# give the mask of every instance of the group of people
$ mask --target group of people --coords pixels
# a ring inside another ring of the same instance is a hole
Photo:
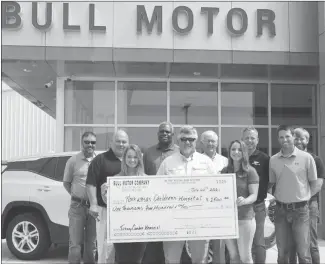
[[[216,175],[222,173],[236,173],[239,239],[212,240],[213,263],[265,263],[266,253],[264,234],[264,227],[266,216],[265,200],[268,192],[272,193],[276,202],[275,219],[275,228],[278,251],[278,263],[297,263],[297,256],[300,263],[320,263],[317,241],[318,197],[325,175],[324,165],[319,157],[307,151],[309,132],[302,128],[293,128],[289,126],[278,126],[277,134],[281,149],[278,153],[271,157],[257,148],[259,140],[257,130],[253,127],[247,127],[242,132],[241,139],[232,141],[229,146],[227,158],[217,153],[218,135],[212,130],[203,132],[200,137],[203,154],[195,150],[199,136],[195,128],[188,125],[181,127],[177,136],[177,144],[173,142],[174,128],[170,122],[162,122],[158,128],[158,143],[142,152],[136,144],[129,144],[129,137],[125,131],[119,129],[112,137],[109,150],[98,155],[95,154],[96,136],[93,132],[85,132],[81,139],[82,151],[70,158],[67,163],[64,174],[64,186],[71,196],[71,203],[69,211],[69,263],[80,263],[82,249],[84,245],[83,256],[84,263],[95,263],[95,253],[98,253],[98,263],[137,264],[169,264],[180,263],[185,241],[172,241],[140,243],[117,243],[113,245],[107,242],[107,177],[119,176],[168,175],[188,176],[195,175]],[[207,263],[209,241],[201,240],[187,241],[193,264]]]

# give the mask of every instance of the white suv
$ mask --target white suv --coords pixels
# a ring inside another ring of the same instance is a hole
[[[70,202],[70,197],[64,188],[62,182],[66,162],[74,153],[63,153],[59,154],[51,154],[47,156],[38,157],[34,157],[7,162],[6,167],[2,173],[2,239],[6,238],[8,247],[13,254],[20,259],[26,260],[37,259],[42,257],[52,243],[57,244],[68,244],[69,233],[68,230],[68,213]]]
[[[2,174],[2,239],[6,238],[8,247],[13,254],[18,258],[24,260],[31,260],[40,259],[48,250],[51,244],[68,244],[69,239],[68,222],[68,212],[70,204],[70,196],[64,188],[62,183],[65,166],[68,159],[77,152],[58,153],[40,157],[33,157],[7,162]],[[269,225],[266,225],[265,239],[267,248],[272,247],[275,243],[274,228],[269,220]],[[182,257],[182,263],[191,263],[188,250],[184,250]],[[211,247],[210,249],[209,263],[211,261]],[[97,154],[101,152],[96,151]]]

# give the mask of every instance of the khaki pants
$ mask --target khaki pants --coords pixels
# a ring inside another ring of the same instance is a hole
[[[103,207],[99,207],[99,217],[100,221],[97,222],[96,226],[97,238],[98,258],[98,264],[114,264],[115,262],[115,254],[114,247],[112,243],[107,243],[107,209]]]

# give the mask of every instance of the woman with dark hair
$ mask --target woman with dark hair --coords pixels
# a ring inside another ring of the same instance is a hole
[[[256,171],[249,163],[247,147],[243,141],[235,140],[230,143],[228,154],[228,166],[223,169],[222,173],[236,173],[237,197],[239,232],[239,239],[226,239],[225,241],[230,257],[230,263],[253,263],[252,254],[252,245],[256,227],[256,224],[254,215],[253,204],[257,198],[259,183],[259,178]]]
[[[121,167],[121,172],[115,176],[145,176],[142,154],[140,148],[134,144],[130,144],[124,151],[122,158]],[[134,243],[114,243],[116,264],[141,264],[145,251],[147,243],[143,242],[136,242]],[[107,183],[103,184],[101,188],[103,199],[106,203],[107,199]]]

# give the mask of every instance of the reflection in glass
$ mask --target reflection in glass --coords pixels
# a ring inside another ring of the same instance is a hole
[[[114,128],[89,127],[65,127],[64,138],[64,151],[77,151],[81,150],[81,138],[83,133],[87,131],[95,132],[96,136],[96,150],[107,150],[109,147],[109,143],[112,138],[114,132]]]
[[[218,102],[217,83],[170,83],[170,119],[173,124],[218,124]]]
[[[118,85],[118,124],[158,124],[167,120],[167,83],[147,82],[119,82]]]
[[[125,128],[123,127],[119,127],[119,129],[122,129],[128,133],[130,143],[138,145],[141,148],[142,152],[146,149],[158,143],[158,139],[157,135],[158,129],[158,125],[157,128],[148,127],[137,128],[129,127]]]
[[[316,112],[317,108],[316,101],[316,87],[313,85],[304,85],[282,84],[271,85],[271,107],[272,125],[278,125],[282,124],[293,125],[315,125],[317,122],[317,116]]]
[[[114,124],[115,103],[115,99],[114,92],[115,94],[114,82],[102,82],[80,81],[65,82],[65,106],[64,104],[65,120],[65,124]]]
[[[221,133],[222,155],[228,157],[228,149],[231,142],[232,141],[238,139],[240,140],[242,137],[242,132],[244,128],[240,127],[233,127],[229,128],[222,128]],[[264,152],[268,154],[268,148],[269,150],[268,143],[268,129],[266,128],[256,128],[259,134],[259,142],[257,147],[259,150]]]
[[[310,136],[309,143],[307,147],[308,152],[311,152],[317,155],[318,154],[317,139],[317,129],[315,128],[304,128],[309,132]],[[273,129],[272,130],[272,155],[274,155],[280,151],[281,147],[278,141],[277,133],[277,129],[275,128]]]
[[[221,88],[221,114],[222,124],[247,125],[266,125],[268,122],[268,114],[267,107],[268,103],[267,94],[267,84],[244,84],[226,83],[222,83]]]

